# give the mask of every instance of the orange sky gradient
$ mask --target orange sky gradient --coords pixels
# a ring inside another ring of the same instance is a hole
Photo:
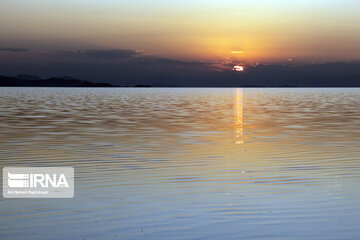
[[[141,0],[135,1],[117,1],[107,0],[103,1],[81,0],[75,3],[66,1],[23,1],[16,0],[0,2],[0,20],[2,24],[0,31],[1,48],[12,47],[26,48],[38,51],[100,49],[127,49],[142,50],[147,54],[185,60],[239,62],[247,63],[264,62],[283,62],[289,59],[300,62],[317,62],[352,61],[360,59],[360,5],[359,1],[349,0],[337,1],[331,0],[303,1],[267,0],[243,1],[238,0],[210,1],[201,0],[167,1],[162,0],[156,1]]]

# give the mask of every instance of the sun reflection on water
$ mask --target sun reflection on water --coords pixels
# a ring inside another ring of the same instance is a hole
[[[243,89],[236,89],[235,106],[235,112],[234,117],[235,125],[235,138],[236,136],[235,144],[242,144],[244,143],[243,136]]]

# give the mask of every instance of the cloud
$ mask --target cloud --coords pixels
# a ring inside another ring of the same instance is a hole
[[[210,67],[211,64],[208,62],[203,62],[185,61],[172,59],[166,58],[155,58],[157,57],[153,58],[153,61],[158,64],[163,65],[183,66],[188,67],[203,67],[205,68]]]
[[[89,50],[79,51],[75,52],[75,55],[81,57],[96,59],[117,59],[130,58],[141,54],[141,53],[134,50],[128,49],[120,49],[104,50],[100,50],[93,49]]]
[[[90,49],[88,50],[80,50],[73,52],[59,52],[67,56],[77,57],[79,58],[91,60],[122,60],[129,63],[138,64],[139,62],[154,65],[160,65],[158,66],[165,65],[180,66],[193,67],[205,67],[209,64],[202,62],[194,62],[178,60],[167,58],[159,57],[152,55],[148,55],[148,52],[140,51],[141,50],[123,49],[102,50],[96,49]]]
[[[0,51],[7,52],[27,52],[28,50],[29,49],[21,48],[0,48]]]
[[[165,58],[155,58],[157,59],[157,63],[162,64],[168,64],[183,65],[190,65],[194,63],[183,61],[177,60]]]
[[[231,51],[231,54],[242,54],[245,52],[240,50],[234,50],[236,51]]]

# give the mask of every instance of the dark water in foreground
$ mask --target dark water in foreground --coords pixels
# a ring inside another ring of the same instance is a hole
[[[0,239],[157,239],[359,239],[360,233],[360,89],[99,89],[21,88],[0,88],[0,166],[74,166],[76,174],[75,199],[0,199]]]

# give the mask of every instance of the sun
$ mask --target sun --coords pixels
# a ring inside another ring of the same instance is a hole
[[[235,65],[233,68],[234,71],[239,71],[240,72],[244,71],[244,66],[239,65]]]

